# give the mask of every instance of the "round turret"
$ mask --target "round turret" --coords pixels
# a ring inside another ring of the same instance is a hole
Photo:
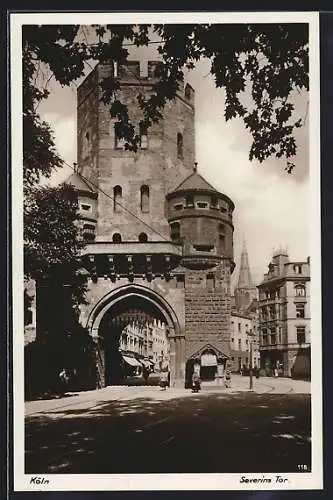
[[[208,268],[213,266],[222,259],[229,259],[233,262],[233,231],[232,214],[234,207],[232,200],[227,196],[219,192],[204,179],[197,171],[197,166],[195,165],[194,172],[188,177],[173,191],[167,195],[167,216],[170,227],[170,235],[173,242],[183,243],[183,266],[194,268]]]

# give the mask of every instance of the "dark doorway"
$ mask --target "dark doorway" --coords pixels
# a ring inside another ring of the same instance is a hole
[[[200,373],[200,378],[204,381],[214,380],[216,375],[217,370],[217,366],[216,365],[214,366],[201,366]]]

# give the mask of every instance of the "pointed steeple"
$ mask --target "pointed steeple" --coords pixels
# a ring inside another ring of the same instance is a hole
[[[248,255],[245,242],[244,240],[242,249],[238,283],[235,289],[235,304],[237,309],[241,311],[245,310],[249,307],[253,300],[257,299],[257,290],[253,283],[250,270]]]
[[[241,255],[241,259],[239,275],[237,288],[241,289],[244,288],[252,288],[253,286],[249,263],[247,250],[246,247],[245,240],[243,240],[243,246]]]

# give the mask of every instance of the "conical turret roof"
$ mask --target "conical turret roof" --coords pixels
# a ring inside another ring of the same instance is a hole
[[[176,187],[173,191],[174,192],[179,191],[196,190],[200,190],[211,191],[217,193],[218,191],[210,184],[196,171],[195,171],[191,174]]]
[[[69,184],[79,191],[84,192],[86,192],[96,194],[96,190],[94,188],[89,182],[89,181],[83,178],[75,172],[64,182],[67,184]]]

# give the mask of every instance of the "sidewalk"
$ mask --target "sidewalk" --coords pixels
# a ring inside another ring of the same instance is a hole
[[[217,385],[213,382],[203,382],[202,389],[199,393],[192,393],[192,390],[181,388],[169,388],[163,392],[158,386],[109,386],[102,389],[69,394],[62,398],[49,400],[45,400],[29,401],[25,403],[25,416],[31,416],[38,413],[44,413],[51,414],[63,409],[65,410],[73,408],[78,409],[87,409],[111,401],[128,401],[147,397],[156,402],[186,397],[203,397],[214,394],[219,394],[223,393],[232,395],[241,392],[250,392],[248,376],[243,377],[237,374],[232,376],[231,387],[227,389],[222,385]],[[311,389],[311,382],[281,378],[262,377],[259,379],[253,378],[253,389],[251,392],[259,394],[267,393],[278,394],[309,394]]]

